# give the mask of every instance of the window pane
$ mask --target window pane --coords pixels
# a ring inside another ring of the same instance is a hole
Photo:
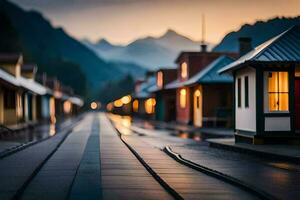
[[[279,79],[279,92],[288,92],[288,72],[280,72],[278,73]]]
[[[278,92],[278,72],[269,72],[268,81],[268,92]]]
[[[237,104],[238,102],[238,107],[241,107],[241,78],[238,78],[238,92],[237,90],[238,95],[238,99],[237,102],[238,100]]]
[[[182,78],[186,78],[187,76],[187,63],[185,62],[183,62],[181,66],[181,76]]]
[[[180,92],[180,106],[181,108],[185,108],[186,106],[186,89],[181,89]]]
[[[269,93],[269,111],[277,111],[278,109],[278,93]]]
[[[248,76],[245,76],[244,82],[245,80],[244,84],[245,90],[245,107],[248,108],[249,106],[249,80]]]
[[[279,111],[288,111],[289,109],[288,93],[280,93],[279,96]]]

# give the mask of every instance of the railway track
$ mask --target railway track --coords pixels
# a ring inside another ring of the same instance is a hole
[[[199,174],[199,178],[204,177],[207,179],[211,179],[214,182],[218,182],[219,185],[223,186],[224,190],[228,189],[228,184],[246,193],[255,199],[276,199],[275,197],[260,190],[244,183],[238,180],[220,173],[212,169],[206,168],[202,166],[197,165],[181,158],[181,156],[172,151],[170,147],[166,147],[163,151],[173,160],[191,170],[196,170]],[[113,125],[117,131],[119,136],[122,141],[140,162],[153,177],[160,185],[176,199],[186,199],[184,195],[181,190],[176,188],[176,183],[175,185],[160,173],[158,169],[152,166],[152,162],[144,158],[137,148],[125,139],[131,136],[126,136],[122,134],[122,130],[118,129],[114,124],[113,120],[110,120]],[[135,129],[135,134],[138,134]],[[162,155],[164,153],[161,151]]]

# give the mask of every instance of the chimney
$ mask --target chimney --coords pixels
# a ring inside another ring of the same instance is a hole
[[[252,39],[249,37],[240,37],[239,40],[239,50],[240,56],[242,56],[249,52],[253,49],[252,46]]]
[[[201,45],[201,52],[206,52],[207,50],[207,45],[203,43]]]

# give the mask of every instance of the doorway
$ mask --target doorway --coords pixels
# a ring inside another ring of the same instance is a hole
[[[198,90],[195,90],[193,97],[194,116],[193,118],[194,126],[201,127],[202,127],[203,120],[202,117],[202,94],[200,90],[201,89],[196,89]]]

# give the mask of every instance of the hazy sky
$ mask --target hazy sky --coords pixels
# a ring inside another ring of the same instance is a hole
[[[27,9],[34,9],[42,12],[46,17],[50,19],[55,26],[62,26],[70,34],[75,37],[80,39],[85,38],[95,41],[101,38],[105,38],[114,43],[125,44],[137,38],[147,36],[158,36],[162,34],[170,28],[193,39],[200,40],[201,36],[201,17],[204,12],[206,21],[206,37],[207,41],[215,43],[219,42],[225,34],[233,30],[237,30],[243,23],[252,23],[257,20],[263,20],[277,16],[295,16],[300,15],[300,0],[10,0],[17,3]]]

